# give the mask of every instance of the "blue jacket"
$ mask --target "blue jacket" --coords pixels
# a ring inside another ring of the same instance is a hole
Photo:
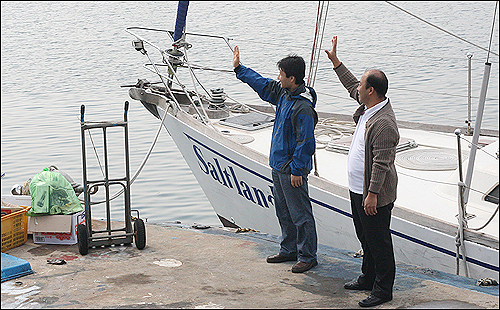
[[[317,113],[314,108],[317,100],[317,96],[313,88],[307,87],[303,83],[291,93],[288,89],[281,88],[280,82],[269,78],[265,78],[253,70],[242,65],[240,65],[234,69],[237,78],[251,86],[258,94],[262,100],[266,101],[276,106],[276,113],[272,137],[269,161],[271,167],[276,170],[283,172],[290,173],[296,176],[307,175],[312,168],[312,156],[315,151],[315,144],[314,129],[318,119]]]

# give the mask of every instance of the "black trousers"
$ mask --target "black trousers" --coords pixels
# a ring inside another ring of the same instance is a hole
[[[351,205],[353,220],[357,237],[361,244],[363,251],[362,274],[358,278],[358,283],[363,286],[373,287],[371,294],[380,298],[392,297],[392,292],[395,276],[395,264],[394,253],[390,228],[391,212],[395,203],[392,203],[383,207],[377,208],[377,214],[373,216],[368,216],[364,211],[363,195],[355,193],[350,191]]]

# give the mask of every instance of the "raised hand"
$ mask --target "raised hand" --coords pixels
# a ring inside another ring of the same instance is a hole
[[[337,36],[333,36],[332,41],[332,48],[330,51],[326,50],[325,49],[325,53],[329,56],[328,57],[332,62],[334,66],[334,67],[338,67],[341,63],[337,56]]]
[[[233,53],[233,58],[232,63],[234,68],[235,68],[240,64],[239,47],[237,46],[235,46]]]

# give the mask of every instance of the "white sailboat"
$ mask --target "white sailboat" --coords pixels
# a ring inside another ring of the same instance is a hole
[[[125,30],[135,37],[134,48],[149,58],[146,68],[157,74],[160,80],[153,83],[143,79],[129,89],[131,98],[141,101],[148,110],[159,119],[172,137],[224,226],[248,228],[276,235],[281,234],[274,208],[271,174],[268,159],[275,110],[265,105],[247,105],[230,99],[223,89],[206,90],[196,79],[196,69],[204,69],[190,62],[187,56],[189,48],[198,48],[188,43],[189,36],[202,36],[224,41],[231,50],[229,42],[225,37],[183,32],[187,9],[187,3],[180,1],[175,31],[132,27]],[[407,122],[398,122],[401,138],[396,158],[399,181],[398,190],[391,225],[396,261],[450,273],[456,273],[478,279],[488,277],[499,279],[499,151],[498,131],[481,130],[480,104],[473,136],[461,134],[456,127]],[[354,126],[352,116],[318,112],[320,120],[316,129],[318,145],[315,156],[315,168],[309,177],[309,187],[317,228],[319,243],[355,252],[360,249],[352,221],[347,182],[347,155]],[[167,34],[171,41],[165,51],[142,36],[143,31]],[[192,87],[186,87],[187,81],[181,81],[177,71],[187,70],[193,83]],[[146,51],[152,48],[160,52],[163,62],[155,63]],[[483,95],[483,104],[487,82],[483,82]],[[463,171],[468,167],[467,176]]]

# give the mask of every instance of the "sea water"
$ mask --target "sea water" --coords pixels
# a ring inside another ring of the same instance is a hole
[[[159,80],[142,66],[148,59],[132,47],[133,37],[124,30],[133,26],[174,30],[177,7],[176,1],[146,2],[47,2],[1,1],[1,70],[2,78],[1,113],[1,148],[2,194],[9,194],[13,184],[22,184],[49,165],[55,165],[81,184],[83,176],[80,119],[80,107],[85,104],[85,121],[122,120],[124,101],[128,101],[130,172],[133,177],[142,164],[159,128],[159,122],[138,102],[128,97],[128,88],[120,86],[135,84],[139,78]],[[394,2],[398,6],[455,35],[448,34],[384,2],[330,2],[321,49],[331,49],[331,36],[338,35],[338,57],[359,78],[366,69],[377,68],[385,71],[389,80],[389,96],[399,120],[462,126],[468,117],[468,53],[472,53],[472,122],[475,116],[487,52],[460,39],[488,49],[495,6],[495,1],[469,2]],[[319,2],[239,2],[204,1],[189,3],[186,31],[228,37],[231,46],[239,45],[242,63],[271,78],[277,78],[276,62],[283,57],[293,53],[304,57],[309,68]],[[162,129],[152,152],[131,187],[131,206],[140,211],[140,217],[153,222],[179,221],[186,224],[219,224],[217,216],[166,130]],[[207,88],[223,87],[228,95],[239,101],[252,104],[262,104],[257,95],[245,85],[237,80],[231,70],[232,53],[222,40],[210,41],[206,38],[188,37],[193,46],[188,55],[191,62],[219,71],[196,71]],[[338,80],[326,55],[321,51],[314,88],[318,91],[318,110],[351,114],[356,106]],[[499,57],[490,53],[489,60],[492,64],[482,128],[498,130]],[[124,136],[122,131],[109,129],[107,133],[111,172],[121,172],[110,177],[121,177],[124,170]],[[87,143],[88,172],[101,178],[104,174],[103,138],[100,132],[95,132]],[[112,218],[120,219],[123,208],[118,197],[112,207]],[[498,55],[498,9],[491,48]],[[154,40],[163,49],[170,48],[168,39],[157,35]],[[105,217],[104,208],[96,206],[92,210],[95,217]],[[111,195],[118,189],[113,186]]]

